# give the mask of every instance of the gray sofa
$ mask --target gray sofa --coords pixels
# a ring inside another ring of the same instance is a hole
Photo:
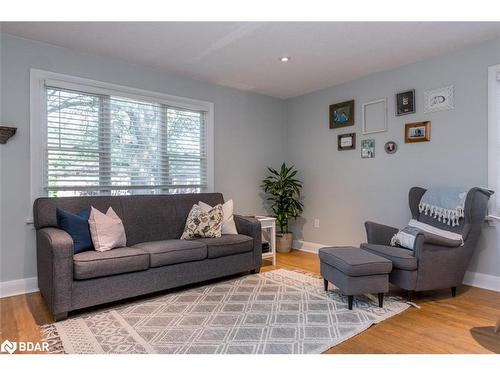
[[[214,205],[224,202],[222,194],[218,193],[196,194],[131,196],[113,196],[50,198],[39,198],[34,203],[34,223],[36,230],[37,246],[38,286],[56,320],[65,319],[70,311],[221,277],[244,272],[259,272],[262,259],[260,222],[253,218],[234,215],[238,235],[224,235],[220,238],[213,238],[190,240],[180,240],[188,214],[193,205],[199,201]],[[57,228],[56,207],[74,213],[91,206],[105,212],[110,205],[123,221],[127,239],[127,247],[102,252],[90,251],[74,254],[72,240],[68,233]]]
[[[451,288],[452,296],[456,296],[456,288],[461,285],[470,260],[478,242],[481,231],[487,211],[488,199],[494,192],[480,188],[472,188],[467,195],[464,210],[464,217],[458,226],[451,227],[429,216],[420,213],[418,207],[421,199],[426,189],[419,187],[412,187],[409,192],[409,202],[412,218],[439,228],[461,234],[464,240],[464,245],[457,248],[455,244],[435,244],[425,238],[423,234],[419,234],[415,241],[415,251],[389,245],[393,235],[398,232],[397,228],[371,222],[365,222],[368,242],[360,245],[362,249],[392,261],[393,267],[389,279],[391,283],[408,291],[408,300],[411,300],[413,291],[422,291],[438,289]]]

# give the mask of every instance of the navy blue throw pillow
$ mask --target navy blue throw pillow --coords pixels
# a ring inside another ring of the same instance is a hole
[[[68,233],[72,237],[74,244],[74,254],[89,250],[93,250],[93,246],[88,221],[90,214],[90,208],[85,209],[76,214],[71,213],[61,209],[57,208],[56,213],[58,227]]]

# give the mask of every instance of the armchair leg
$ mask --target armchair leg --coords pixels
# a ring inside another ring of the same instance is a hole
[[[250,271],[251,274],[255,274],[260,273],[260,268],[257,268]]]
[[[407,301],[410,302],[412,301],[413,295],[413,291],[409,290],[407,290]]]
[[[324,279],[324,290],[327,291],[328,291],[328,280]]]
[[[354,296],[350,295],[348,297],[348,309],[351,310],[352,310],[353,306],[353,297]]]
[[[451,289],[452,297],[456,297],[456,295],[457,287],[451,287]]]

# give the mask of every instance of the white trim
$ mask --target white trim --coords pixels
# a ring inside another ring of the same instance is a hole
[[[31,205],[37,197],[46,196],[43,183],[46,159],[43,146],[46,133],[46,127],[43,122],[45,108],[44,89],[46,83],[69,89],[86,90],[91,93],[112,95],[125,96],[138,100],[159,102],[168,105],[187,109],[207,112],[206,119],[206,126],[207,136],[206,140],[207,150],[207,192],[214,192],[214,104],[211,102],[198,100],[114,84],[73,76],[36,69],[30,69],[30,189]],[[27,217],[27,221],[32,221],[31,210]]]
[[[328,247],[328,245],[321,244],[319,243],[309,242],[301,240],[294,240],[293,243],[293,249],[311,253],[318,253],[319,249],[323,247]]]
[[[494,191],[498,191],[497,182],[497,166],[495,161],[497,153],[500,152],[496,147],[497,131],[497,119],[500,114],[496,113],[496,102],[498,93],[496,92],[498,84],[497,81],[497,74],[500,74],[500,64],[488,67],[488,188]],[[490,215],[497,216],[500,214],[497,210],[497,199],[498,192],[490,198]]]
[[[0,298],[36,292],[38,291],[38,282],[37,277],[31,277],[33,278],[20,279],[2,282],[0,282]]]
[[[489,290],[496,291],[500,292],[500,276],[496,276],[492,275],[467,271],[465,275],[463,283],[467,285]]]

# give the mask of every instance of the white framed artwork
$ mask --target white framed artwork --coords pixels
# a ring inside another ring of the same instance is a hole
[[[379,99],[362,104],[362,134],[371,134],[375,133],[384,132],[388,130],[387,118],[387,98],[382,98],[384,99]]]
[[[454,85],[449,86],[425,91],[424,94],[424,113],[427,113],[439,111],[449,110],[454,108]]]

